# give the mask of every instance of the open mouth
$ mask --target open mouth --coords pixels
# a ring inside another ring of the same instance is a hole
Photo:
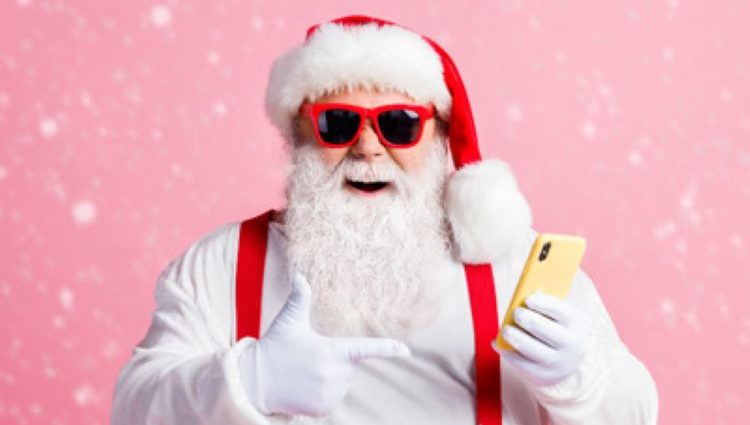
[[[355,189],[363,192],[372,193],[380,191],[384,189],[391,184],[388,182],[381,181],[371,182],[362,182],[358,181],[346,180],[346,184]]]

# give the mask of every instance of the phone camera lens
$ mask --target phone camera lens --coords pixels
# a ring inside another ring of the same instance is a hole
[[[543,246],[543,247],[540,253],[539,260],[540,261],[544,261],[547,257],[551,246],[551,242],[546,242]]]

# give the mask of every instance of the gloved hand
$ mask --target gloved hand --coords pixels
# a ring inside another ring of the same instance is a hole
[[[310,324],[311,290],[308,281],[298,272],[293,279],[293,288],[289,299],[266,333],[240,357],[240,368],[246,391],[253,405],[263,414],[280,413],[291,415],[324,416],[330,413],[348,392],[351,378],[360,360],[373,357],[405,357],[411,354],[407,346],[399,341],[381,338],[334,338],[321,335],[314,331]]]
[[[533,383],[539,386],[553,385],[574,374],[583,360],[593,338],[591,321],[587,314],[568,301],[537,291],[525,300],[526,308],[520,305],[513,313],[514,322],[519,326],[507,325],[501,330],[503,337],[515,350],[500,350],[495,341],[491,342],[493,347],[506,360]]]

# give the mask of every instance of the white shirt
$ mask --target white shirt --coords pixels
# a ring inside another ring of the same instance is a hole
[[[157,307],[147,334],[121,372],[115,390],[112,417],[112,425],[155,424],[249,424],[328,424],[332,425],[407,424],[455,425],[476,423],[474,389],[474,350],[473,329],[466,282],[462,264],[452,261],[445,264],[445,278],[450,280],[450,299],[434,322],[403,339],[413,352],[409,358],[369,359],[361,362],[354,376],[350,391],[340,405],[326,419],[261,414],[249,402],[239,374],[238,358],[243,349],[257,340],[247,337],[235,343],[235,276],[240,222],[220,226],[193,244],[180,256],[172,261],[159,276],[155,293]],[[658,402],[655,384],[647,369],[623,344],[590,278],[579,268],[567,299],[587,312],[593,320],[596,344],[586,357],[576,374],[553,386],[537,387],[523,381],[511,365],[501,362],[503,425],[656,424]],[[291,289],[286,268],[286,238],[281,224],[271,221],[264,274],[261,334],[268,328],[286,301]],[[499,318],[502,319],[536,233],[532,230],[524,244],[493,265]]]

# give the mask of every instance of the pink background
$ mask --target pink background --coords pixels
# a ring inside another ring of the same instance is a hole
[[[660,424],[744,424],[750,396],[750,275],[748,268],[750,189],[750,6],[747,1],[497,1],[489,2],[383,1],[356,8],[351,1],[278,2],[264,1],[64,1],[21,0],[0,2],[0,389],[0,424],[105,424],[108,420],[114,378],[149,324],[155,280],[162,268],[198,237],[222,223],[240,219],[282,202],[284,156],[280,141],[264,115],[262,101],[271,59],[301,40],[309,25],[344,14],[365,13],[393,20],[436,38],[453,56],[467,84],[485,154],[508,160],[533,208],[537,230],[581,233],[590,240],[584,267],[593,278],[625,342],[648,366],[660,387]]]

